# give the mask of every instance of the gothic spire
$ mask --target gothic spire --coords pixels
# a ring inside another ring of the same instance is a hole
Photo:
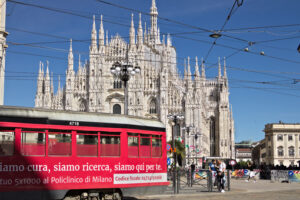
[[[53,84],[54,86],[53,81],[53,71],[51,74],[51,93],[53,96],[54,92],[54,87]]]
[[[79,57],[78,68],[81,68],[81,55],[79,53]]]
[[[191,75],[190,62],[190,58],[188,55],[187,61],[188,73],[187,71],[188,75],[188,78],[191,79]]]
[[[72,48],[72,39],[70,39],[70,47],[68,57],[68,70],[71,71],[73,70],[73,65],[74,67],[73,61],[74,63]]]
[[[226,79],[227,79],[227,75],[226,64],[226,58],[224,56],[224,73],[223,77]]]
[[[108,45],[108,29],[106,32],[106,45]]]
[[[195,60],[195,72],[196,78],[199,78],[200,76],[198,62],[198,58],[196,55]]]
[[[58,81],[58,90],[56,90],[60,93],[61,88],[60,85],[60,76],[59,74]]]
[[[99,46],[104,46],[104,35],[103,20],[103,16],[101,15],[100,25],[99,32]]]
[[[172,46],[172,44],[170,34],[168,34],[167,37],[167,46]]]
[[[95,15],[93,15],[93,26],[91,36],[91,45],[90,50],[92,51],[96,51],[97,47],[97,34],[95,20]]]
[[[201,77],[204,78],[206,77],[205,72],[205,67],[204,62],[202,57],[201,68]]]
[[[147,43],[147,30],[146,21],[145,23],[144,36],[144,42]]]
[[[131,46],[135,45],[135,31],[133,17],[135,15],[131,14],[131,21],[130,34],[129,32],[130,36],[129,35],[130,39],[130,44]]]
[[[157,18],[158,14],[155,0],[152,0],[152,7],[150,8],[151,22],[151,31],[150,36],[151,34],[151,39],[155,41],[153,42],[156,43],[157,31]]]
[[[184,80],[188,79],[187,78],[187,74],[186,63],[186,59],[184,57]]]
[[[38,77],[40,78],[42,75],[42,68],[41,70],[42,66],[42,62],[40,60],[39,66],[39,70]]]
[[[138,34],[137,38],[138,42],[137,40],[139,46],[142,45],[143,41],[143,33],[142,24],[141,17],[141,13],[139,13],[139,19]]]
[[[218,79],[220,79],[222,75],[221,74],[221,69],[220,56],[218,59]]]

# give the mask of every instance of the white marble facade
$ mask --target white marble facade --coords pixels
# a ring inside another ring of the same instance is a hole
[[[181,127],[194,125],[189,137],[182,129],[181,134],[187,144],[197,149],[190,148],[190,157],[213,156],[219,156],[229,158],[234,157],[234,122],[229,102],[229,91],[225,62],[223,68],[223,76],[221,72],[221,65],[219,60],[218,76],[214,79],[207,79],[205,75],[205,67],[203,62],[199,68],[197,56],[195,60],[195,73],[191,72],[190,58],[188,58],[185,68],[184,79],[180,77],[177,67],[176,50],[172,43],[170,35],[161,37],[157,22],[158,13],[155,0],[152,0],[152,5],[150,10],[151,26],[142,26],[141,15],[139,17],[138,28],[136,31],[132,14],[131,27],[129,31],[129,44],[119,34],[109,37],[105,31],[101,15],[100,27],[97,34],[95,17],[93,21],[89,59],[83,64],[79,61],[77,73],[74,69],[74,61],[71,40],[68,58],[68,67],[66,71],[66,82],[64,88],[59,85],[55,95],[52,81],[47,62],[46,72],[43,63],[40,63],[35,103],[35,107],[63,110],[114,113],[123,113],[124,107],[124,90],[121,86],[121,81],[111,74],[110,69],[116,61],[141,66],[141,73],[131,78],[128,84],[128,111],[129,115],[160,119],[166,125],[168,139],[171,139],[171,124],[167,118],[167,114],[184,113],[185,117]],[[196,133],[200,134],[196,141],[194,136]]]

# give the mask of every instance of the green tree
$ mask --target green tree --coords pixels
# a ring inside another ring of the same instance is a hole
[[[185,157],[185,150],[184,143],[183,145],[180,141],[176,140],[175,141],[175,145],[177,158],[177,162],[179,166],[182,166],[182,162]],[[168,144],[170,144],[172,147],[172,141],[169,141]],[[167,153],[171,154],[172,152],[170,151]],[[173,147],[172,148],[173,150]]]

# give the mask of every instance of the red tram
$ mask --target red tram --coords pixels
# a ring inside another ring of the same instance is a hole
[[[156,193],[161,193],[168,184],[167,173],[166,135],[164,125],[159,121],[120,115],[76,112],[54,111],[40,109],[0,106],[0,199],[15,199],[19,200],[34,199],[90,199],[94,200],[101,199],[120,199],[124,196],[129,196],[137,194]]]

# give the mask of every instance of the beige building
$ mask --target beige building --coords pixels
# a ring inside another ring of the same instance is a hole
[[[264,129],[265,135],[264,144],[261,150],[261,159],[262,163],[274,165],[285,165],[283,166],[297,165],[297,163],[300,159],[300,145],[299,147],[300,139],[300,124],[289,124],[280,122],[278,123],[266,124]]]

